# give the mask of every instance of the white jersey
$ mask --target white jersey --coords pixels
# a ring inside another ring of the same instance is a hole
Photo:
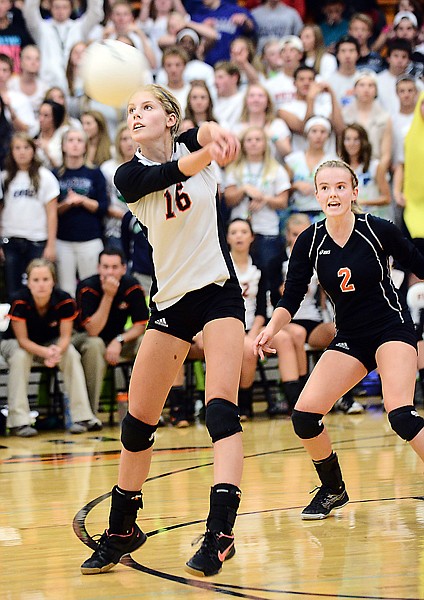
[[[246,313],[246,330],[249,331],[252,327],[256,316],[261,315],[266,319],[266,290],[264,282],[261,278],[261,272],[257,266],[253,262],[251,257],[249,257],[249,263],[247,269],[243,270],[238,269],[236,264],[234,265],[237,277],[239,281],[242,291],[242,295],[244,300]]]
[[[9,185],[4,197],[4,208],[2,214],[2,236],[7,238],[16,237],[27,239],[34,242],[47,240],[47,223],[46,204],[60,195],[59,181],[46,167],[40,167],[39,171],[40,179],[38,192],[31,183],[28,172],[19,170]],[[3,182],[6,176],[6,171],[3,175]]]
[[[192,129],[180,135],[175,143],[171,161],[162,164],[153,162],[142,155],[138,149],[132,160],[120,166],[115,174],[115,184],[125,199],[131,211],[145,227],[147,237],[152,249],[154,276],[151,296],[159,310],[164,310],[177,302],[187,293],[214,283],[222,286],[231,277],[236,280],[234,268],[225,239],[225,233],[218,216],[217,199],[217,183],[210,166],[190,178],[178,169],[178,159],[200,148],[197,139],[197,129]]]

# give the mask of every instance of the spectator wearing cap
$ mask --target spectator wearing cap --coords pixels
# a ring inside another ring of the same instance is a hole
[[[417,18],[413,12],[407,11],[400,11],[394,16],[393,24],[394,32],[397,38],[407,40],[411,43],[412,49],[412,54],[411,58],[414,63],[424,63],[424,43],[417,45],[419,31]],[[420,77],[422,74],[422,70],[419,75]]]
[[[211,44],[206,44],[204,59],[210,65],[215,66],[218,61],[224,61],[229,60],[230,54],[230,43],[236,38],[242,36],[254,38],[256,34],[256,23],[250,11],[237,5],[219,0],[203,0],[197,4],[201,5],[192,14],[192,21],[199,22],[211,26],[218,32],[218,40]]]
[[[385,61],[379,53],[371,50],[369,45],[373,32],[374,25],[371,17],[363,13],[355,13],[351,18],[349,22],[349,28],[348,33],[357,40],[360,48],[360,55],[356,64],[357,69],[363,69],[363,68],[375,71],[377,73],[381,72],[386,66]]]
[[[338,100],[342,107],[346,106],[353,101],[353,90],[355,78],[358,72],[356,65],[360,55],[359,45],[356,39],[348,35],[344,35],[337,43],[335,49],[335,53],[338,63],[338,69],[328,78],[328,82],[335,91]]]
[[[257,24],[258,29],[257,34],[257,38],[258,52],[261,52],[266,42],[272,38],[281,38],[288,35],[299,35],[303,25],[302,19],[297,11],[279,0],[266,0],[263,4],[252,10],[252,14]]]
[[[197,32],[192,29],[187,27],[179,31],[176,36],[176,42],[175,46],[183,49],[187,53],[188,60],[183,73],[184,82],[188,84],[195,80],[204,80],[212,94],[215,94],[214,73],[214,69],[202,60],[199,60],[198,53],[201,41]],[[161,68],[156,75],[156,83],[162,85],[166,85],[167,77],[163,68]]]
[[[380,167],[384,172],[388,171],[391,158],[392,136],[392,122],[389,114],[381,105],[377,98],[378,90],[378,84],[377,75],[372,71],[362,70],[357,73],[354,82],[354,99],[352,103],[342,109],[343,118],[346,124],[354,123],[358,123],[363,126],[367,133],[372,146],[372,158],[380,160]]]
[[[294,73],[299,66],[303,58],[304,50],[302,42],[298,36],[292,35],[282,37],[281,44],[281,48],[280,52],[282,61],[282,66],[280,72],[270,79],[267,80],[265,84],[272,97],[275,106],[277,110],[285,103],[294,99],[296,95],[296,89],[294,83]]]
[[[400,100],[397,94],[396,85],[399,78],[403,75],[408,74],[412,52],[411,44],[407,40],[395,38],[388,43],[388,47],[386,60],[388,64],[388,68],[377,75],[378,90],[378,95],[381,105],[391,114],[398,113],[400,106]],[[416,81],[416,86],[420,92],[424,88],[424,85],[421,80],[417,79],[411,75]]]

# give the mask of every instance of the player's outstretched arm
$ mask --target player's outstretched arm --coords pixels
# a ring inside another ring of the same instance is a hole
[[[238,155],[240,148],[240,143],[236,135],[214,122],[205,122],[200,127],[198,131],[197,138],[200,145],[204,146],[210,143],[212,144],[213,160],[216,160],[220,166],[225,166],[234,160]]]
[[[178,168],[185,176],[192,176],[199,172],[207,166],[208,166],[213,159],[212,143],[209,143],[200,149],[180,158],[178,161]]]

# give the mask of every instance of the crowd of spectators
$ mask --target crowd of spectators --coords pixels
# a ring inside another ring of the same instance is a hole
[[[88,389],[90,408],[83,420],[89,428],[98,408],[99,389],[106,363],[113,364],[121,354],[114,335],[133,341],[144,332],[145,315],[134,311],[133,333],[124,334],[125,321],[112,335],[104,321],[81,307],[90,298],[105,296],[110,303],[117,302],[106,280],[113,263],[120,298],[132,281],[131,299],[148,296],[152,272],[147,249],[138,223],[131,216],[113,183],[115,168],[132,157],[134,149],[125,121],[125,112],[96,102],[85,93],[80,71],[86,48],[95,41],[114,38],[133,46],[146,56],[152,81],[168,87],[182,105],[184,130],[211,119],[239,134],[243,148],[237,162],[222,170],[216,164],[223,219],[247,219],[255,236],[249,248],[267,290],[278,289],[284,279],[281,268],[274,281],[270,274],[286,245],[286,223],[292,214],[304,214],[310,222],[321,218],[312,183],[315,169],[322,161],[340,156],[357,171],[360,183],[358,202],[365,211],[394,220],[422,249],[424,234],[416,219],[424,223],[424,183],[412,145],[424,146],[418,133],[423,128],[424,53],[423,10],[418,0],[399,0],[394,17],[389,19],[376,0],[325,0],[320,3],[302,0],[147,0],[132,3],[121,0],[0,0],[0,82],[1,256],[5,269],[4,300],[12,304],[26,283],[28,264],[35,259],[45,259],[56,265],[58,289],[76,299],[83,317],[77,321],[87,334],[78,341],[87,374],[87,336],[100,339]],[[13,421],[13,430],[26,436],[34,433],[27,418]],[[13,308],[10,332],[16,336]]]

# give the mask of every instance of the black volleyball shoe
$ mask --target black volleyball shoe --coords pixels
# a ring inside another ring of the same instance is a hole
[[[125,555],[136,550],[147,541],[147,537],[135,523],[130,534],[125,535],[111,534],[106,529],[97,542],[97,547],[92,556],[85,561],[81,566],[81,573],[87,575],[105,573],[114,567],[120,560]]]

